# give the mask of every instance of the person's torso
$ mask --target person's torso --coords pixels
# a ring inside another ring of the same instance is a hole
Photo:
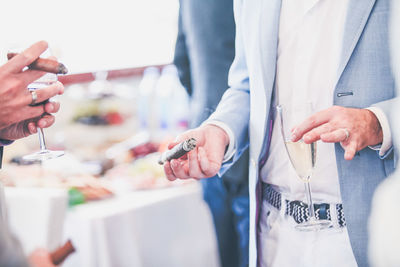
[[[275,100],[273,104],[277,103],[285,107],[295,107],[307,103],[311,103],[314,113],[328,108],[333,105],[333,97],[339,66],[348,0],[331,1],[327,0],[283,0],[281,10],[277,62],[277,67],[275,83]],[[289,160],[283,141],[279,120],[275,120],[274,123],[268,160],[262,170],[261,177],[264,182],[278,186],[281,192],[289,194],[291,198],[300,200],[304,199],[304,185],[295,172]],[[317,142],[317,158],[311,181],[314,199],[318,202],[340,203],[340,193],[334,147],[332,143]]]
[[[389,9],[388,0],[368,1],[350,0],[346,21],[344,37],[338,72],[338,79],[333,96],[333,104],[343,106],[365,108],[375,103],[389,99],[394,97],[394,85],[391,73],[387,39],[387,20]],[[244,50],[250,83],[250,116],[249,127],[250,149],[249,189],[250,195],[250,220],[257,220],[257,185],[259,164],[265,154],[270,129],[269,116],[270,101],[275,81],[276,63],[278,40],[279,19],[281,0],[261,1],[251,1],[235,0],[236,23],[240,23]],[[347,224],[355,255],[358,260],[365,258],[366,239],[361,238],[366,230],[366,222],[372,193],[377,183],[393,170],[393,161],[390,157],[385,160],[380,160],[376,152],[367,148],[359,152],[351,162],[346,161],[341,157],[337,157],[337,166],[343,204],[355,212],[346,215]],[[256,255],[253,250],[256,246],[256,241],[253,236],[256,232],[255,224],[250,223],[250,266],[255,266]],[[339,145],[335,145],[336,154],[343,155],[343,151]],[[351,91],[351,95],[344,96],[339,93]],[[353,245],[357,243],[358,247]]]

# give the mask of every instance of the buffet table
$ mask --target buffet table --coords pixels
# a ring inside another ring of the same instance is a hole
[[[66,211],[63,229],[64,241],[70,238],[77,251],[64,262],[63,266],[108,267],[129,266],[146,267],[157,266],[170,267],[188,266],[195,267],[212,266],[219,267],[216,243],[210,214],[206,205],[202,199],[201,186],[197,183],[168,188],[138,191],[131,192],[108,199],[76,206]],[[53,250],[55,242],[62,243],[58,235],[48,223],[44,224],[44,221],[53,221],[57,218],[63,218],[62,214],[50,207],[65,200],[47,202],[47,213],[36,214],[29,212],[24,215],[10,212],[11,222],[19,221],[16,233],[27,251],[35,245],[44,246]],[[16,197],[16,189],[6,188],[7,205],[11,209],[21,202],[20,198]],[[43,242],[35,236],[44,236],[53,242]],[[32,225],[32,217],[43,222]],[[17,231],[28,227],[29,231]]]

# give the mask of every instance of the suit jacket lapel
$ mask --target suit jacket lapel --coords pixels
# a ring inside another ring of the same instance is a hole
[[[261,0],[261,7],[259,11],[259,27],[260,45],[261,65],[263,73],[262,73],[264,85],[266,92],[267,99],[269,98],[272,92],[275,80],[276,62],[278,45],[279,23],[281,4],[281,0]]]
[[[261,73],[263,85],[265,92],[267,107],[266,106],[267,113],[270,109],[274,87],[276,68],[276,64],[278,48],[279,24],[281,5],[281,0],[261,0],[259,19],[259,33],[260,40],[259,53],[261,57]],[[259,160],[263,165],[268,149],[268,143],[271,133],[271,123],[269,123],[271,113],[265,119],[265,136],[262,147]]]
[[[358,42],[365,27],[372,10],[376,1],[377,0],[350,0],[347,15],[343,40],[343,46],[336,84],[338,82],[346,66],[349,61],[354,50]]]

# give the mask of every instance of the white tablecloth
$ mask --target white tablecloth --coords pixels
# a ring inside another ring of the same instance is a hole
[[[77,251],[66,260],[62,267],[72,266],[77,267],[117,267],[121,266],[146,267],[215,267],[219,266],[215,236],[210,214],[206,204],[202,200],[201,186],[196,184],[171,188],[133,192],[106,200],[79,205],[67,210],[64,225],[64,241],[71,239]],[[21,192],[18,197],[10,197],[10,190],[6,189],[7,201],[12,210],[25,211],[16,216],[16,212],[10,212],[10,220],[24,246],[31,248],[38,245],[53,249],[56,241],[58,246],[62,244],[59,236],[61,232],[56,233],[49,223],[64,217],[59,210],[54,210],[53,206],[61,201],[46,202],[50,199],[46,198],[36,202],[21,198]],[[45,212],[37,212],[40,205]],[[29,202],[30,210],[26,207],[25,202]],[[36,219],[38,223],[33,224]]]
[[[63,240],[63,228],[65,217],[67,211],[68,199],[67,191],[62,189],[32,188],[23,188],[5,187],[5,194],[8,217],[9,224],[12,231],[20,240],[26,254],[28,254],[38,247],[45,248],[53,250],[60,246]]]

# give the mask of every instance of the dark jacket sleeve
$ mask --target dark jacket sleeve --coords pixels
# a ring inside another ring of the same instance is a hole
[[[175,48],[174,63],[177,68],[180,81],[187,91],[190,97],[192,93],[191,75],[190,68],[190,63],[188,51],[186,44],[186,39],[183,27],[182,20],[182,9],[181,7],[179,13],[178,30],[178,34]]]
[[[3,146],[0,146],[0,170],[2,166],[3,149]]]

